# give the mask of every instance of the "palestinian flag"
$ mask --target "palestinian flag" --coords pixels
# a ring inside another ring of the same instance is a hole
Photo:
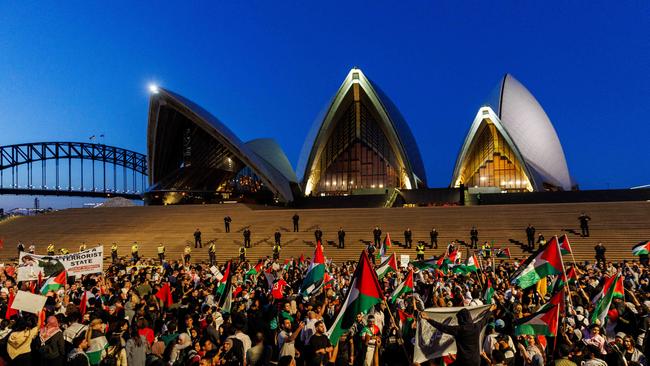
[[[316,247],[315,252],[307,273],[304,278],[301,286],[300,293],[304,296],[309,296],[322,285],[326,268],[325,267],[325,259],[320,241],[318,241]]]
[[[522,318],[515,321],[515,335],[517,336],[525,334],[532,335],[556,336],[558,328],[559,314],[559,307],[554,305],[539,311],[527,317]]]
[[[389,272],[398,272],[398,268],[395,253],[392,253],[386,260],[379,265],[376,269],[377,276],[379,280],[383,279]]]
[[[418,261],[410,262],[410,263],[412,266],[421,270],[430,269],[434,269],[438,268],[437,259],[432,258],[427,260],[422,261]]]
[[[547,303],[541,306],[538,310],[538,312],[549,308],[553,306],[557,306],[560,315],[563,315],[565,313],[566,295],[566,291],[564,287],[556,289],[553,294]]]
[[[519,286],[520,288],[525,289],[534,285],[542,278],[551,275],[557,275],[563,273],[563,263],[558,242],[555,237],[534,253],[520,265],[512,276],[511,283]]]
[[[305,262],[305,258],[303,253],[302,252],[298,260],[299,265],[301,265]]]
[[[323,282],[323,286],[321,286],[325,289],[327,289],[331,288],[333,283],[335,279],[328,273],[330,272],[325,272]]]
[[[495,292],[495,290],[493,287],[490,279],[488,279],[487,282],[487,286],[483,299],[484,299],[486,304],[488,304],[492,303],[492,299]]]
[[[614,297],[616,297],[615,293],[617,292],[618,283],[620,282],[622,287],[622,279],[620,273],[615,276],[613,276],[605,282],[605,286],[602,288],[607,290],[599,294],[595,309],[593,310],[591,318],[591,322],[594,323],[596,319],[600,320],[601,325],[604,325],[611,304]]]
[[[378,254],[378,258],[385,257],[387,252],[391,248],[392,244],[389,233],[387,233],[382,245]]]
[[[449,257],[450,264],[455,265],[460,263],[462,255],[462,253],[457,250],[455,250],[450,254],[449,255],[448,259]]]
[[[256,265],[247,271],[246,276],[252,276],[256,277],[261,273],[263,268],[264,262],[261,258]]]
[[[645,241],[639,243],[633,247],[632,251],[633,255],[637,256],[646,255],[650,255],[650,241]]]
[[[414,271],[410,270],[406,278],[393,292],[390,296],[389,301],[394,304],[398,298],[402,295],[408,293],[413,292],[414,285],[413,280],[413,272]]]
[[[568,238],[566,234],[563,234],[559,239],[560,250],[562,255],[569,254],[573,253],[572,252],[572,251]]]
[[[99,365],[102,359],[102,354],[104,350],[108,347],[108,342],[105,336],[101,336],[90,339],[88,347],[85,352],[88,359],[90,365]]]
[[[455,266],[452,270],[452,272],[462,274],[467,274],[471,272],[477,272],[479,268],[479,263],[477,258],[475,254],[470,257],[469,256],[465,265],[461,265]]]
[[[623,279],[620,275],[613,276],[606,278],[604,282],[603,287],[599,293],[592,299],[592,303],[596,304],[601,298],[605,297],[608,292],[609,292],[610,288],[614,288],[612,294],[613,298],[624,298],[624,292]]]
[[[341,335],[353,325],[357,314],[366,312],[376,305],[382,302],[383,294],[375,272],[372,267],[366,251],[362,251],[359,262],[345,300],[335,320],[333,325],[329,330],[327,334],[332,344],[336,345]]]
[[[61,271],[58,275],[50,277],[46,280],[40,291],[42,295],[46,295],[50,290],[55,292],[59,289],[65,286],[67,280],[66,271]]]
[[[402,336],[408,334],[409,330],[411,329],[412,325],[415,320],[414,316],[411,314],[409,314],[404,311],[400,309],[398,309],[399,324],[402,332]]]
[[[230,287],[231,268],[231,264],[230,260],[227,264],[225,271],[222,278],[219,281],[216,291],[216,297],[220,299],[222,298],[226,291],[226,287]]]
[[[508,258],[508,260],[511,256],[509,249],[510,248],[505,248],[503,249],[494,249],[496,259],[497,258]]]

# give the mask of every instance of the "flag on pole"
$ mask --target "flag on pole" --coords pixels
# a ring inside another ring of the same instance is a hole
[[[602,289],[595,295],[591,302],[595,304],[609,292],[610,288],[614,288],[612,294],[613,298],[624,298],[624,293],[623,278],[619,275],[609,277],[605,279]]]
[[[87,291],[84,291],[80,300],[79,311],[82,316],[87,312],[88,299],[87,296]]]
[[[563,265],[560,250],[557,239],[554,237],[522,263],[513,274],[511,278],[511,283],[517,285],[523,289],[533,286],[542,278],[551,275],[561,274],[563,271]]]
[[[650,255],[650,241],[645,241],[639,243],[633,247],[632,251],[633,255],[637,256],[646,255]]]
[[[229,281],[231,276],[230,272],[231,272],[230,266],[231,268],[231,263],[230,260],[227,264],[226,269],[224,273],[222,278],[220,280],[218,286],[216,290],[216,294],[217,298],[221,299],[225,293],[226,291],[226,287],[230,286],[229,285]]]
[[[621,277],[619,272],[616,276],[612,276],[611,278],[606,281],[605,285],[608,285],[608,281],[610,286],[604,286],[603,289],[606,288],[606,292],[599,294],[595,309],[593,310],[591,318],[591,322],[594,323],[597,319],[600,320],[600,324],[604,325],[612,301],[615,296],[616,289],[617,285],[614,283],[618,283]]]
[[[10,293],[8,304],[5,316],[5,319],[9,320],[13,316],[18,314],[18,310],[12,308],[13,302],[14,304],[15,295],[14,293]]]
[[[491,281],[488,277],[487,282],[487,287],[485,291],[484,298],[486,304],[490,304],[492,303],[492,299],[495,292],[495,290],[492,285]]]
[[[411,328],[413,323],[415,320],[414,316],[400,309],[398,309],[399,325],[403,336],[408,333],[409,329]]]
[[[430,269],[434,269],[438,268],[438,260],[433,258],[430,258],[430,259],[422,261],[416,261],[410,262],[413,266],[413,267],[417,268],[421,270]]]
[[[497,258],[511,258],[511,254],[510,253],[509,248],[500,249],[496,248],[498,249],[494,249],[496,259]]]
[[[50,291],[56,291],[61,288],[65,286],[67,279],[65,271],[61,271],[58,275],[50,277],[46,280],[43,286],[40,291],[42,295],[46,295]]]
[[[392,244],[390,237],[390,234],[387,232],[379,252],[378,254],[378,258],[384,257],[386,256],[389,249],[391,248]]]
[[[566,234],[563,234],[559,239],[559,243],[561,254],[563,255],[572,253],[572,251],[568,238]]]
[[[525,334],[530,335],[542,335],[555,337],[558,329],[559,313],[559,307],[554,305],[545,309],[543,309],[527,317],[522,318],[515,321],[515,335],[517,336]]]
[[[315,252],[310,265],[304,279],[303,279],[300,291],[301,295],[306,297],[312,294],[315,290],[319,288],[323,281],[325,272],[325,259],[320,241],[318,241],[316,247]]]
[[[462,265],[458,265],[453,267],[452,272],[460,274],[467,274],[471,272],[477,272],[479,268],[479,264],[476,255],[471,255],[473,256],[468,257],[466,264]]]
[[[383,293],[375,272],[372,267],[366,251],[362,251],[359,261],[345,300],[332,326],[329,330],[327,334],[332,344],[336,345],[341,335],[353,325],[357,314],[366,312],[377,304],[382,302]]]
[[[410,270],[406,278],[393,292],[390,296],[389,301],[394,304],[398,298],[402,295],[408,293],[413,292],[414,285],[413,282],[413,272],[414,271]]]
[[[376,269],[377,276],[379,280],[383,279],[389,272],[398,272],[398,267],[395,253],[392,253],[386,260],[379,265]]]
[[[261,273],[263,268],[264,260],[260,259],[256,265],[248,270],[246,274],[247,277],[251,276],[256,277]]]

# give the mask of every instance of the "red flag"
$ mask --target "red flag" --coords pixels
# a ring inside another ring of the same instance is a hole
[[[171,292],[170,284],[167,281],[158,291],[155,295],[155,296],[163,302],[164,306],[169,307],[173,304],[173,300]]]
[[[299,263],[301,264],[305,262],[305,259],[304,254],[301,253],[300,257],[299,258]]]
[[[0,249],[4,249],[4,238],[0,238]]]
[[[38,287],[40,288],[42,287],[43,277],[43,272],[41,271],[39,271],[38,276]]]
[[[41,310],[38,315],[38,327],[39,329],[44,325],[46,318],[45,310]]]
[[[84,291],[80,301],[79,309],[80,313],[82,316],[86,313],[87,309],[87,301],[88,303],[87,296],[87,291]]]
[[[279,299],[283,298],[284,294],[283,295],[284,289],[284,288],[287,284],[285,280],[281,278],[278,281],[274,283],[272,291],[271,290],[272,295],[275,299]]]
[[[36,281],[30,281],[30,292],[34,294],[35,294],[36,286]]]
[[[5,317],[5,319],[9,320],[11,317],[18,314],[18,310],[13,309],[12,306],[15,298],[15,294],[11,293],[9,299],[8,305]]]

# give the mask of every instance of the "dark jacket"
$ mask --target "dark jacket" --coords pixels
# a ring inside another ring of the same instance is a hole
[[[62,332],[59,331],[44,342],[37,336],[34,341],[38,344],[37,348],[41,363],[41,365],[54,366],[63,364],[66,359],[65,348],[65,343]]]
[[[481,366],[480,349],[480,334],[482,329],[488,320],[488,315],[476,323],[472,321],[470,312],[465,307],[456,314],[458,322],[458,326],[452,326],[440,323],[436,321],[428,319],[427,320],[431,325],[443,332],[454,336],[457,347],[457,357],[454,365],[473,366]]]

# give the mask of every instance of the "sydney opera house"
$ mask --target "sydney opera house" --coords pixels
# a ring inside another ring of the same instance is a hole
[[[148,121],[149,188],[145,198],[149,204],[203,203],[231,201],[284,204],[311,197],[385,194],[391,191],[427,190],[427,183],[423,160],[411,130],[397,108],[384,92],[359,69],[354,68],[348,74],[322,116],[316,120],[304,142],[296,173],[281,147],[273,139],[259,139],[243,142],[218,118],[190,100],[169,90],[157,88],[151,96]],[[572,189],[572,183],[559,139],[547,115],[531,93],[509,73],[501,81],[484,106],[480,107],[460,149],[449,189],[467,188],[479,192],[528,192]]]

